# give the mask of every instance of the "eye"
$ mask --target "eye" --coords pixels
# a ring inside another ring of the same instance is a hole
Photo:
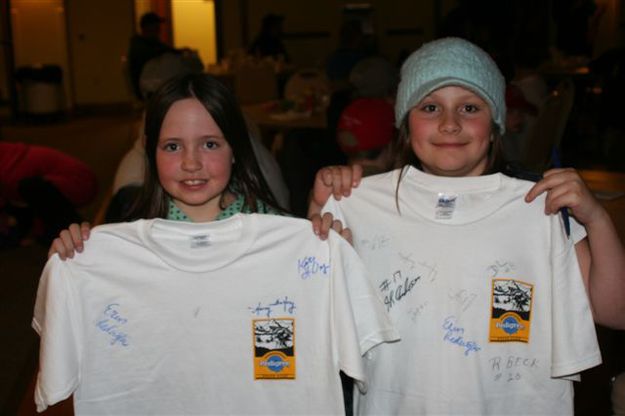
[[[466,113],[475,113],[479,111],[480,111],[480,109],[477,105],[471,104],[464,104],[461,110],[462,111]]]
[[[219,145],[216,141],[212,140],[207,140],[204,144],[204,146],[206,149],[213,150],[218,148],[219,146]]]
[[[170,143],[165,143],[162,147],[163,150],[167,152],[174,152],[180,149],[180,145],[178,143],[168,142]]]
[[[430,103],[426,103],[421,106],[421,111],[428,113],[431,113],[436,111],[437,110],[437,106],[434,104]]]

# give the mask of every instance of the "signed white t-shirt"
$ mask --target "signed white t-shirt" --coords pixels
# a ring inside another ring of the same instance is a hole
[[[397,338],[381,302],[364,273],[364,267],[352,247],[334,232],[327,241],[318,240],[307,220],[258,214],[240,215],[218,222],[195,224],[156,219],[95,227],[83,253],[66,262],[53,255],[43,271],[32,324],[41,336],[40,367],[35,396],[39,411],[73,394],[76,414],[335,414],[344,412],[339,369],[363,383],[365,379],[361,355],[378,343]]]
[[[367,178],[345,199],[329,201],[325,208],[352,230],[354,245],[364,262],[402,338],[399,343],[383,344],[367,353],[365,361],[370,385],[366,394],[356,396],[359,414],[568,414],[573,412],[571,376],[601,362],[591,313],[573,245],[574,237],[566,238],[559,216],[544,215],[544,195],[529,205],[523,199],[533,183],[498,175],[462,178],[446,178],[429,175],[409,167],[399,187],[398,200],[395,194],[399,170]]]

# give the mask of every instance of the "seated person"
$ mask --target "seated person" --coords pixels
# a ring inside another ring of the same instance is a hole
[[[399,74],[397,68],[388,60],[380,56],[372,56],[360,60],[352,69],[349,75],[349,83],[353,86],[355,97],[360,97],[383,98],[394,99],[399,79]]]
[[[384,172],[390,169],[392,164],[391,153],[393,140],[396,134],[394,123],[394,111],[392,106],[387,100],[380,98],[359,98],[350,103],[342,113],[338,124],[336,137],[341,150],[346,154],[349,164],[360,164],[363,169],[363,176],[371,175]]]
[[[521,89],[513,84],[507,84],[505,98],[507,111],[506,116],[506,130],[502,140],[504,157],[507,161],[513,164],[518,163],[523,157],[526,151],[527,142],[526,138],[534,123],[538,112],[537,108],[526,99]]]
[[[289,61],[289,56],[285,47],[282,41],[283,27],[284,16],[269,13],[263,17],[260,31],[248,49],[248,53],[259,58],[269,57],[280,60]]]

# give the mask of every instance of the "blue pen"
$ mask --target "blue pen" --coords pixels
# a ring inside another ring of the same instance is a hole
[[[570,237],[570,220],[569,215],[568,208],[564,207],[560,209],[567,237]],[[552,151],[552,163],[554,168],[558,168],[562,167],[560,159],[558,150],[556,146],[553,146]]]

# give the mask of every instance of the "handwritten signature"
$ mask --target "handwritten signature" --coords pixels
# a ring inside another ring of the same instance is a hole
[[[129,339],[127,334],[119,329],[128,322],[128,319],[122,316],[118,309],[120,305],[116,303],[111,304],[107,305],[102,314],[104,316],[96,323],[96,327],[101,331],[107,334],[111,337],[110,345],[120,344],[126,348],[129,344]]]
[[[493,277],[497,276],[501,274],[509,274],[513,272],[516,268],[516,267],[513,263],[505,261],[496,261],[495,264],[488,266],[487,269],[490,273],[490,276]]]
[[[455,316],[450,316],[445,319],[443,323],[442,328],[446,331],[443,337],[443,340],[459,346],[465,349],[464,355],[467,356],[472,352],[477,352],[481,350],[481,348],[476,342],[472,341],[468,341],[464,339],[464,328],[463,328],[455,324],[456,319]]]
[[[421,276],[417,276],[416,278],[407,277],[403,277],[400,271],[396,271],[393,275],[393,279],[385,279],[379,286],[379,288],[384,295],[384,302],[388,311],[412,291],[418,281],[420,280]]]
[[[410,308],[408,311],[408,314],[410,317],[412,321],[416,323],[418,318],[423,312],[428,304],[428,302],[427,301],[414,308]]]
[[[315,256],[309,256],[298,260],[298,273],[302,279],[307,279],[315,275],[321,274],[322,275],[328,275],[330,271],[330,265],[326,263],[322,263],[317,260]]]
[[[296,306],[294,302],[290,300],[286,296],[282,299],[277,299],[272,303],[264,305],[260,302],[254,307],[248,307],[248,309],[253,315],[260,316],[266,316],[268,319],[274,313],[282,312],[283,313],[287,313],[293,315],[295,312]]]
[[[361,244],[371,250],[376,250],[387,246],[390,240],[388,237],[381,235],[375,235],[370,239],[365,239],[361,240]]]
[[[434,282],[436,280],[438,273],[437,266],[435,265],[431,265],[425,262],[419,262],[418,264],[424,268],[428,270],[428,272],[426,276],[425,275],[426,280],[430,282]]]
[[[471,305],[475,299],[477,295],[474,293],[469,293],[464,289],[461,290],[454,293],[450,291],[448,294],[449,299],[454,301],[460,305],[463,311],[466,311]]]

